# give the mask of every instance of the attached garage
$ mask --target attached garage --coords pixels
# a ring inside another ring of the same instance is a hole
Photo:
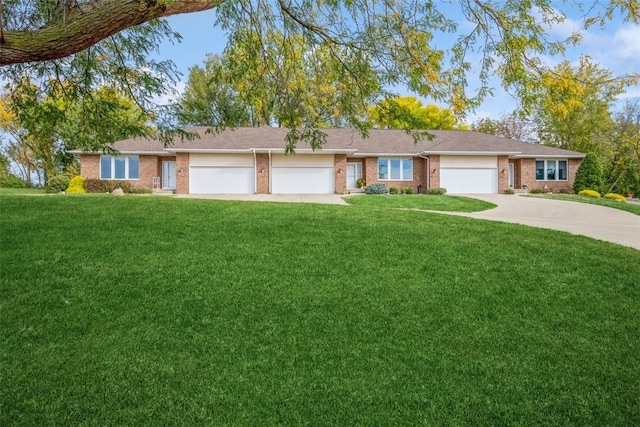
[[[251,194],[255,193],[255,176],[254,159],[252,155],[236,154],[191,154],[190,159],[189,182],[189,191],[193,194]]]
[[[497,156],[440,156],[440,186],[446,189],[447,193],[456,194],[490,194],[498,192],[498,179]]]
[[[334,176],[334,155],[318,155],[320,154],[308,155],[299,154],[293,156],[277,155],[273,155],[272,162],[272,187],[271,192],[274,194],[335,194]]]

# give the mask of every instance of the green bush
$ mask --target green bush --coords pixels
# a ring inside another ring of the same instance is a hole
[[[509,195],[515,194],[515,193],[514,189],[510,188],[504,190],[504,194],[511,194]]]
[[[589,153],[585,156],[577,171],[573,187],[574,193],[579,193],[583,190],[588,189],[592,189],[596,191],[602,191],[603,185],[603,172],[602,167],[597,157],[594,153]]]
[[[599,192],[592,190],[588,189],[584,189],[578,193],[578,195],[583,196],[591,197],[596,198],[600,198],[601,196]]]
[[[398,188],[394,187],[390,187],[389,190],[389,194],[392,194],[397,195],[399,192]]]
[[[68,188],[70,179],[64,175],[57,175],[49,178],[47,183],[45,189],[47,193],[59,193],[64,191]]]
[[[403,193],[409,195],[415,194],[414,193],[414,188],[409,186],[403,188]]]
[[[376,183],[372,184],[369,184],[365,189],[365,194],[387,194],[388,192],[386,185],[381,183]]]
[[[145,187],[132,187],[129,189],[129,193],[132,194],[150,194],[154,191],[152,189]]]
[[[426,194],[433,195],[442,195],[446,194],[446,189],[444,188],[432,188],[428,189]]]
[[[85,188],[88,193],[110,193],[117,188],[120,188],[126,193],[130,192],[131,187],[130,183],[125,181],[110,180],[90,179],[85,180]]]
[[[10,174],[0,178],[0,188],[27,188],[29,187],[26,181],[12,174]]]
[[[627,201],[625,197],[621,195],[613,193],[608,193],[603,196],[607,199],[618,200],[616,201],[625,202]]]
[[[549,190],[545,187],[540,187],[536,188],[531,188],[528,192],[531,194],[545,194],[549,192]]]

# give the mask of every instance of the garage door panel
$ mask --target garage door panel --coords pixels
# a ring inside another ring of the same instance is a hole
[[[272,193],[277,194],[332,194],[335,192],[334,187],[334,168],[311,168],[289,167],[279,167],[272,170]]]
[[[490,194],[497,193],[498,189],[497,169],[463,168],[442,168],[441,173],[440,186],[446,189],[447,193],[456,194]]]
[[[246,167],[190,167],[190,194],[253,194],[255,191],[255,182],[254,169]]]

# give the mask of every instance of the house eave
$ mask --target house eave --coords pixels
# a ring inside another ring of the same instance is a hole
[[[457,156],[498,156],[503,155],[514,156],[522,153],[520,152],[496,151],[432,151],[428,150],[421,153],[420,154],[424,156],[434,155]]]
[[[578,154],[547,154],[543,155],[527,154],[520,154],[512,156],[510,158],[517,159],[529,158],[536,159],[583,159],[585,156],[585,154],[580,153]]]
[[[194,149],[172,148],[167,148],[167,151],[173,153],[209,154],[238,154],[261,153],[284,154],[286,149],[282,148],[257,148],[235,149]],[[309,149],[296,149],[294,154],[352,154],[358,150],[353,149],[321,149],[317,150]]]
[[[120,155],[145,155],[168,156],[174,155],[168,151],[153,151],[131,150],[114,150],[110,152],[108,151],[94,151],[74,150],[70,150],[69,153],[76,155],[101,155],[105,154],[109,155],[113,153]]]

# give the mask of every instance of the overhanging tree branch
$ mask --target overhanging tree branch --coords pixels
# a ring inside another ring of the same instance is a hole
[[[0,66],[14,64],[59,59],[81,51],[112,35],[130,27],[155,19],[172,15],[207,10],[221,5],[225,0],[105,0],[94,0],[87,3],[76,4],[67,14],[65,21],[57,21],[38,29],[20,31],[4,29],[4,37],[0,44]]]

